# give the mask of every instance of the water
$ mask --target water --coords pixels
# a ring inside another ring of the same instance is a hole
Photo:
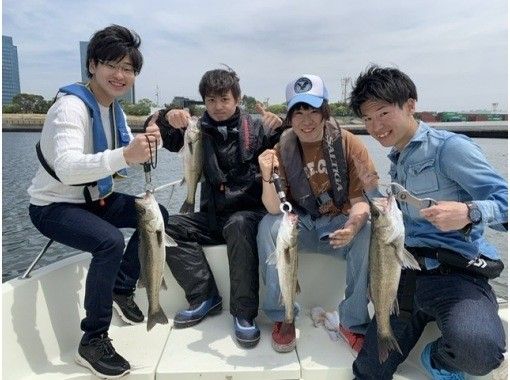
[[[2,281],[4,282],[23,273],[48,240],[33,227],[28,215],[29,198],[26,191],[38,167],[38,163],[35,152],[35,144],[38,140],[40,133],[27,133],[6,132],[2,134],[2,160],[3,178],[2,189],[3,213],[2,250],[3,254],[2,267]],[[164,149],[159,151],[157,170],[153,171],[152,180],[156,186],[182,178],[182,158],[177,154]],[[508,139],[474,139],[482,148],[487,155],[489,161],[504,178],[508,180]],[[368,136],[359,136],[369,149],[382,181],[388,181],[389,160],[386,158],[387,150],[381,149],[380,145]],[[140,167],[130,169],[130,178],[116,183],[116,190],[132,194],[138,194],[144,191],[144,174]],[[177,212],[185,197],[185,187],[177,186],[172,196],[167,190],[156,194],[156,199],[172,213]],[[35,268],[40,267],[77,253],[62,245],[54,242]],[[508,258],[508,245],[507,234],[487,229],[487,238],[500,249],[506,267]],[[498,279],[491,282],[498,296],[507,299],[508,268],[507,267]]]

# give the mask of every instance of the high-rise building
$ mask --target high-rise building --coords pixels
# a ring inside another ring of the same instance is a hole
[[[12,37],[8,36],[2,35],[2,103],[7,104],[11,103],[13,97],[20,93],[19,63],[18,62],[17,46],[13,45]]]
[[[81,70],[81,74],[82,82],[86,82],[89,80],[88,75],[88,70],[86,62],[87,51],[88,45],[88,41],[80,41],[79,44],[80,50]],[[130,103],[135,104],[135,89],[133,85],[126,94],[118,98],[118,100],[123,99]]]

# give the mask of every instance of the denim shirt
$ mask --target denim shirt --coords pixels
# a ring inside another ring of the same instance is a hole
[[[485,239],[484,230],[486,226],[499,230],[505,231],[501,223],[507,223],[508,213],[508,187],[506,181],[498,175],[487,161],[479,146],[467,137],[446,131],[433,129],[421,121],[414,136],[401,152],[394,149],[387,155],[391,161],[390,173],[392,182],[397,182],[419,198],[429,197],[439,201],[453,201],[462,202],[471,201],[478,206],[482,214],[482,221],[473,227],[468,237],[459,231],[442,232],[421,216],[418,209],[405,202],[400,203],[403,214],[406,234],[404,243],[409,246],[420,247],[445,248],[458,252],[468,259],[472,259],[482,255],[492,259],[499,259],[499,251]],[[438,261],[428,258],[425,263],[428,269],[438,266]]]

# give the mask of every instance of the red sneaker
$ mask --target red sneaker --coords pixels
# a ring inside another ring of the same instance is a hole
[[[364,343],[365,338],[364,335],[352,332],[340,325],[339,326],[339,331],[340,335],[349,345],[352,349],[358,353],[359,353]]]
[[[275,322],[273,326],[272,335],[272,346],[274,350],[281,353],[285,353],[294,350],[296,343],[296,332],[294,322],[290,323],[279,322]]]

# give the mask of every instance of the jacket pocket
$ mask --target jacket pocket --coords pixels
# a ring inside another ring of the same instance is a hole
[[[406,188],[412,193],[416,195],[428,193],[438,191],[439,188],[437,175],[435,169],[435,159],[431,159],[415,164],[409,166],[407,176],[406,184]]]

